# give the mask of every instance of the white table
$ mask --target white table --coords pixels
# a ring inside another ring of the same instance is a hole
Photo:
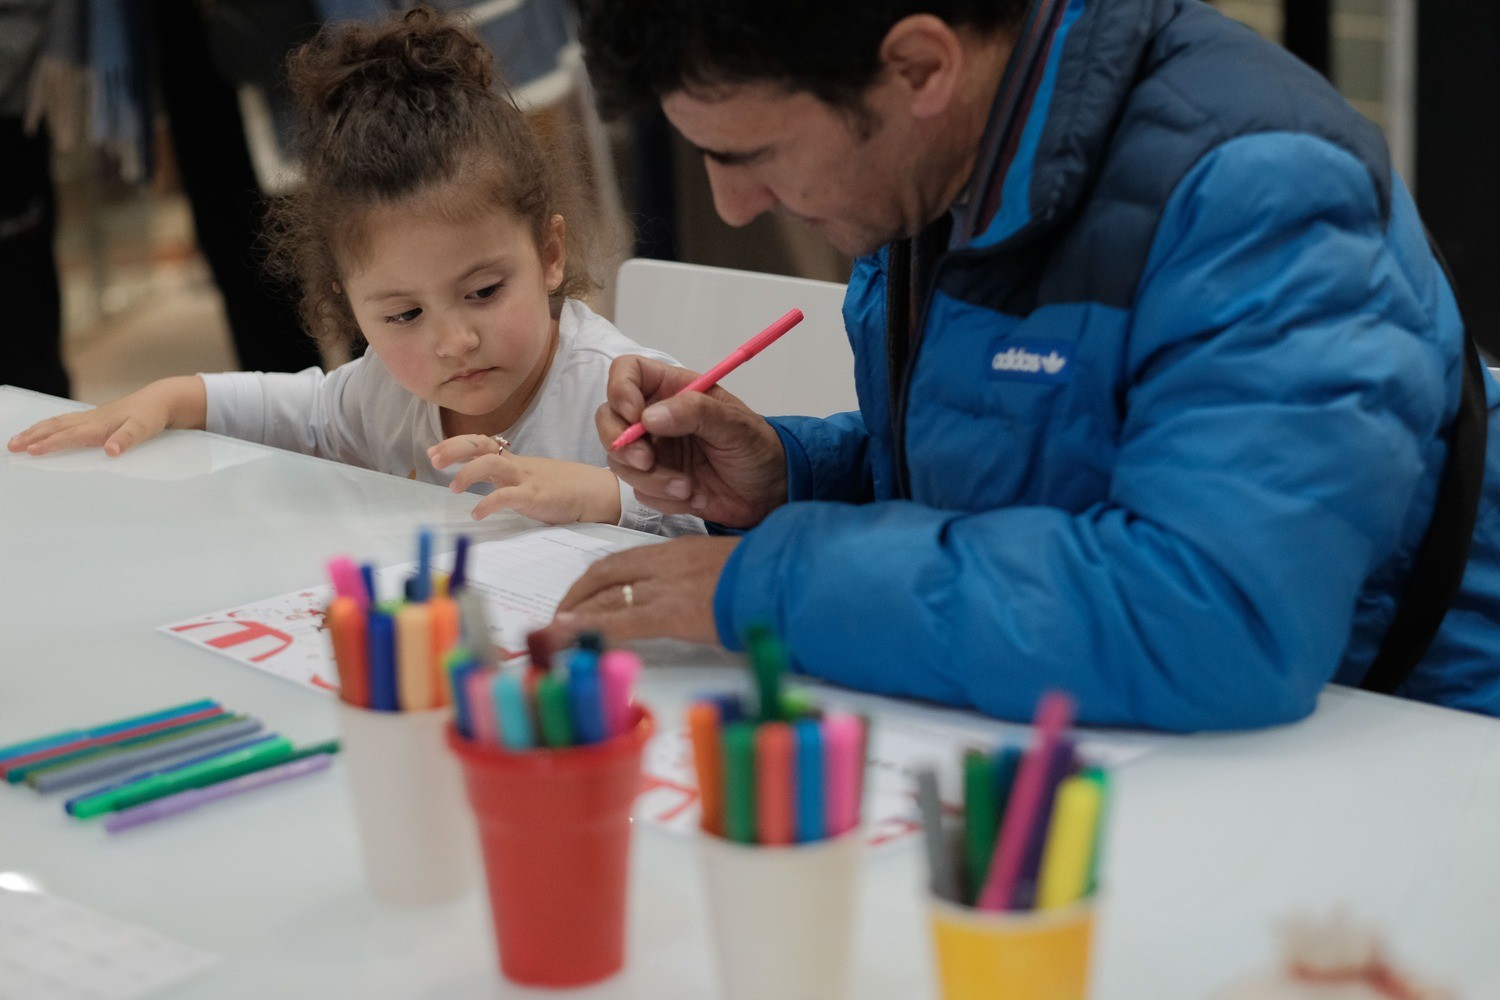
[[[1332,687],[1311,719],[1279,730],[1171,739],[1118,771],[1107,859],[1108,898],[1094,963],[1096,1000],[1198,998],[1271,957],[1275,919],[1296,912],[1326,913],[1338,902],[1386,927],[1396,955],[1479,999],[1500,996],[1500,722]],[[416,525],[495,538],[521,525],[504,516],[474,527],[468,499],[440,489],[200,433],[173,432],[116,460],[82,451],[44,459],[0,456],[0,744],[205,696],[257,715],[299,743],[335,735],[333,700],[162,635],[157,626],[322,581],[326,557],[347,551],[386,565],[409,559]],[[171,992],[173,997],[484,997],[532,995],[499,979],[481,894],[448,905],[408,910],[375,903],[362,884],[341,768],[221,804],[116,838],[65,817],[56,798],[0,787],[0,872],[20,873],[54,893],[223,956],[218,967]],[[623,975],[579,995],[602,998],[703,998],[715,993],[697,871],[688,838],[644,827],[635,836],[629,959]],[[934,995],[920,892],[925,866],[915,840],[866,859],[852,997],[911,999]],[[676,719],[689,694],[729,682],[723,654],[666,645],[657,654],[678,664],[651,668],[641,693],[663,718]],[[0,390],[0,438],[72,403],[5,387]],[[936,711],[878,700],[879,715]]]

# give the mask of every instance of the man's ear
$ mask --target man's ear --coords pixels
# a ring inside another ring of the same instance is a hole
[[[564,281],[566,257],[566,226],[564,216],[555,213],[550,219],[544,231],[541,249],[541,259],[546,288],[549,294],[555,293]]]
[[[908,92],[911,114],[920,120],[940,117],[951,105],[958,88],[965,52],[956,31],[939,17],[929,14],[916,14],[903,18],[890,28],[881,45],[879,56],[886,73]]]

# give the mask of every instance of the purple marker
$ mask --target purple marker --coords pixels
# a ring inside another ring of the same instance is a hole
[[[186,812],[206,804],[286,780],[326,769],[332,760],[332,754],[321,753],[251,773],[201,788],[188,790],[116,812],[105,821],[105,829],[111,834]]]

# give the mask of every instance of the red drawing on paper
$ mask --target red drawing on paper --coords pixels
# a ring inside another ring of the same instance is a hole
[[[250,642],[269,639],[275,643],[274,647],[265,652],[248,657],[249,662],[260,663],[286,650],[294,641],[293,637],[284,631],[259,622],[243,620],[210,620],[171,627],[172,631],[180,633],[192,629],[215,625],[232,626],[234,630],[206,640],[205,644],[216,649],[224,650]]]
[[[658,822],[667,823],[672,821],[697,803],[700,795],[695,787],[647,773],[643,773],[640,788],[637,794],[637,805],[641,814]]]

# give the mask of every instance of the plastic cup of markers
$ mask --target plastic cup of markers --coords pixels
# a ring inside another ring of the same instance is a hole
[[[461,773],[451,755],[445,751],[442,734],[453,716],[450,708],[411,712],[376,711],[338,702],[338,718],[342,736],[342,758],[347,773],[362,858],[370,890],[381,901],[404,904],[427,904],[453,900],[474,888],[478,869],[471,814],[465,804]]]
[[[515,751],[467,740],[449,726],[447,742],[461,764],[478,829],[502,974],[508,979],[522,985],[556,987],[580,986],[607,978],[623,968],[632,804],[640,788],[642,751],[655,726],[650,711],[632,705],[633,723],[625,732],[599,743],[566,748]]]
[[[933,896],[929,898],[929,917],[942,1000],[1084,1000],[1088,992],[1090,953],[1097,911],[1097,895],[1054,909],[1021,911],[988,911],[960,905]]]
[[[698,838],[722,989],[727,1000],[795,1000],[800,997],[833,1000],[846,996],[851,953],[855,898],[864,838],[863,830],[859,826],[837,837],[815,842],[782,846],[748,845],[703,832]]]

